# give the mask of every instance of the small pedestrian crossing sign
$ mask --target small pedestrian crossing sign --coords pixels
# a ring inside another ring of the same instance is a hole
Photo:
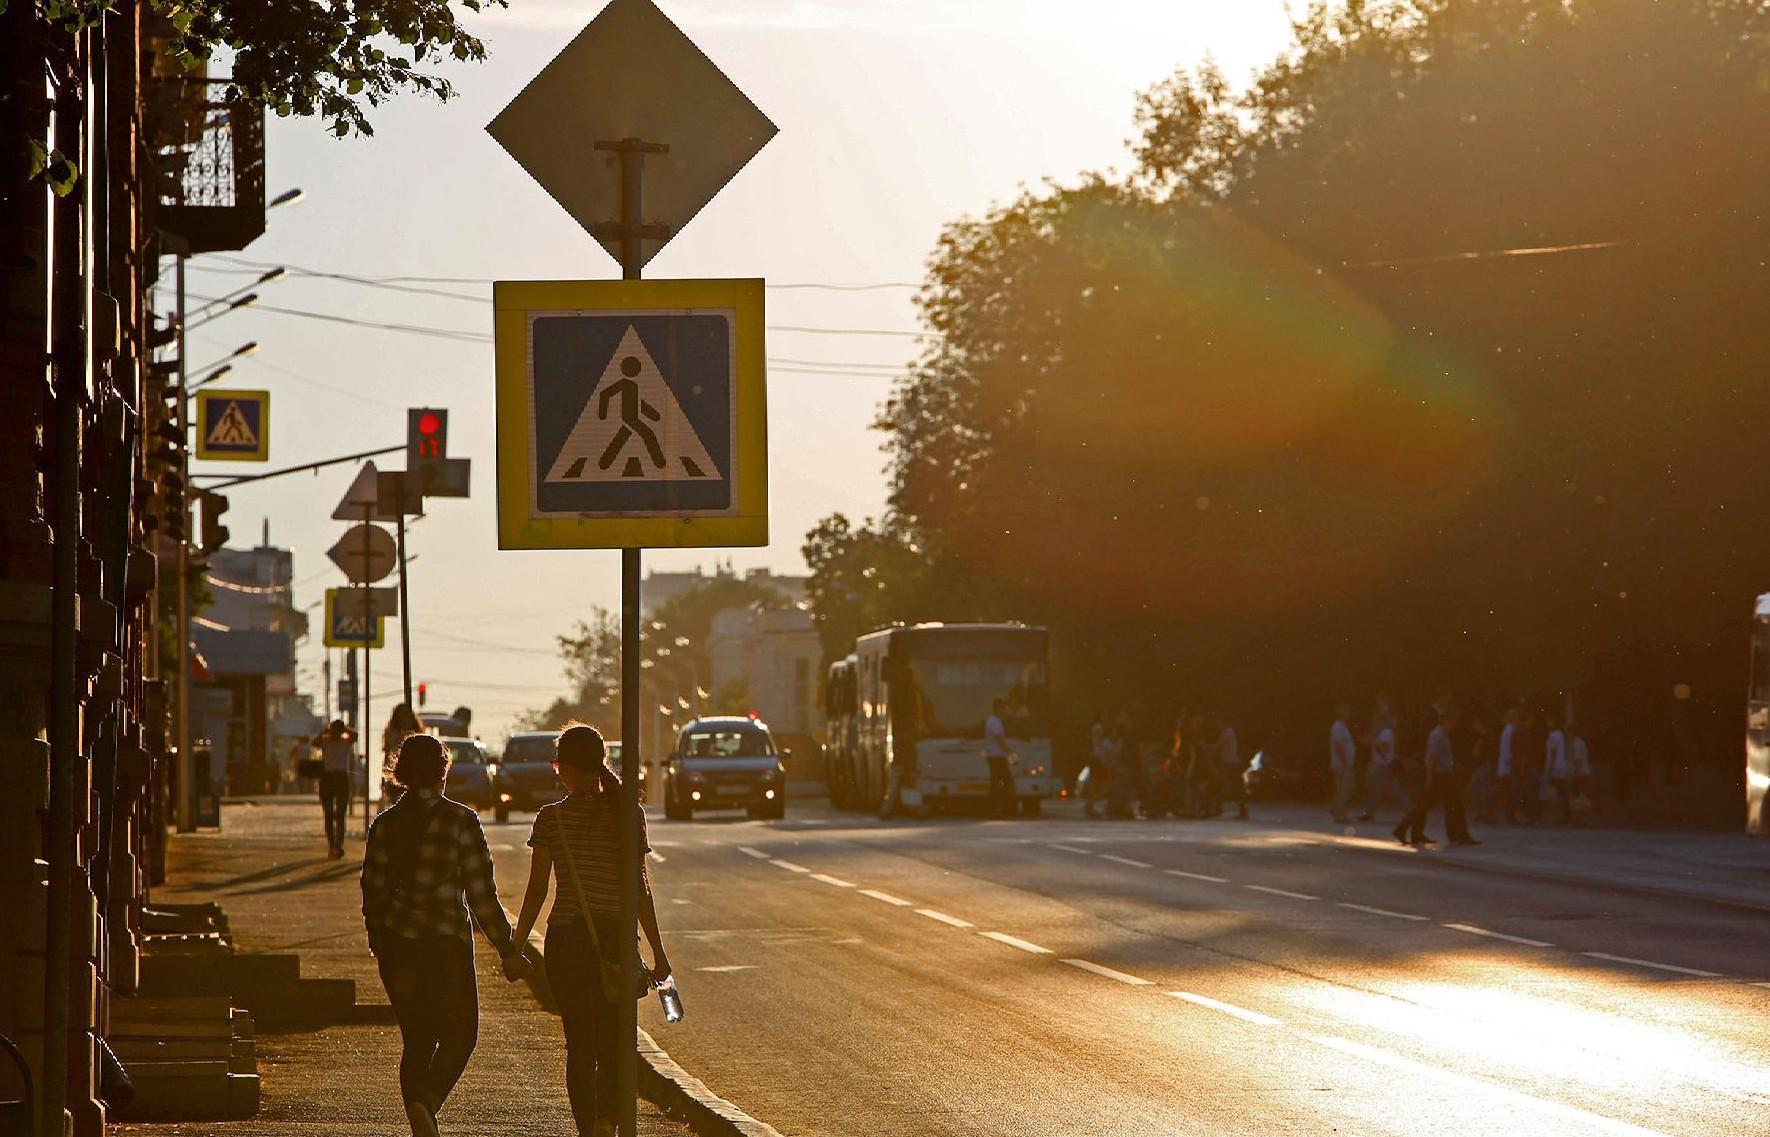
[[[361,604],[341,604],[338,599],[341,592],[361,590],[332,588],[325,591],[324,615],[325,619],[323,643],[328,647],[380,649],[385,645],[385,618],[378,616],[370,618],[364,616]]]
[[[196,457],[207,460],[268,461],[269,391],[203,389],[197,393],[196,433]]]
[[[495,286],[497,332],[500,548],[537,548],[738,546],[766,544],[766,454],[762,283],[754,280],[684,281],[501,282]]]

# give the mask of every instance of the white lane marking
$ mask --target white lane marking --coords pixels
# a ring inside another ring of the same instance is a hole
[[[1132,986],[1152,986],[1151,981],[1081,959],[1064,959],[1060,961],[1065,964],[1093,974]]]
[[[1770,982],[1755,982],[1750,984],[1750,985],[1761,988],[1770,989]]]
[[[855,887],[853,883],[826,874],[814,873],[809,878],[820,882],[840,888],[851,888]]]
[[[781,859],[770,859],[770,863],[785,870],[797,873],[809,873],[811,869],[793,862]]]
[[[1443,927],[1479,936],[1532,947],[1547,948],[1555,946],[1551,943],[1494,931],[1470,925],[1457,923],[1445,923]]]
[[[1112,854],[1101,854],[1101,859],[1107,860],[1132,867],[1147,869],[1153,867],[1150,863],[1140,861]]]
[[[1056,843],[1052,843],[1048,847],[1078,855],[1092,855],[1091,850],[1084,849],[1068,845]]]
[[[1275,1026],[1282,1025],[1280,1020],[1199,994],[1182,991],[1167,992],[1172,997],[1261,1026]]]
[[[909,907],[911,902],[888,893],[871,889],[861,889],[860,894],[897,907]]]
[[[967,929],[975,927],[971,923],[930,908],[919,908],[915,910],[919,915],[956,928]]]
[[[1341,902],[1338,906],[1349,909],[1380,916],[1412,921],[1427,921],[1431,918],[1425,916],[1405,913],[1348,902]]]
[[[1049,949],[1022,939],[1003,933],[991,931],[977,933],[984,937],[1031,954],[1053,954]]]
[[[1294,899],[1309,901],[1317,900],[1320,898],[1315,896],[1267,886],[1255,885],[1244,885],[1247,889]]]
[[[754,969],[756,965],[720,965],[699,967],[695,971],[710,973],[726,973]]]
[[[1502,1085],[1419,1062],[1361,1043],[1325,1035],[1304,1034],[1312,1041],[1328,1048],[1406,1073],[1435,1079],[1466,1088],[1474,1088],[1503,1096],[1518,1104],[1580,1125],[1593,1127],[1625,1137],[1667,1137],[1663,1133],[1593,1113],[1555,1101],[1533,1096]]]
[[[1162,870],[1167,874],[1194,880],[1213,883],[1228,883],[1228,879],[1194,872],[1174,869]]]
[[[661,864],[665,863],[667,858],[663,854],[658,852],[655,849],[649,852],[649,856],[657,863]]]
[[[766,860],[770,859],[767,853],[752,847],[746,846],[737,847],[740,852],[753,858]]]
[[[1636,958],[1616,955],[1600,952],[1587,951],[1582,953],[1587,957],[1702,978],[1722,978],[1722,973],[1667,964]]]

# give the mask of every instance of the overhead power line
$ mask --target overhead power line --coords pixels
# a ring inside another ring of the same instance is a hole
[[[306,268],[289,264],[280,264],[209,254],[210,258],[241,267],[230,270],[203,264],[193,264],[190,268],[217,273],[232,272],[241,274],[283,267],[293,274],[360,284],[372,287],[398,288],[405,285],[426,284],[471,284],[490,285],[494,278],[405,275],[369,276]],[[921,287],[920,283],[901,281],[860,282],[834,282],[807,281],[803,282],[768,283],[764,286],[772,291],[788,291],[805,290],[859,293],[890,290],[913,290]],[[457,293],[438,293],[453,298],[480,300],[485,298]]]

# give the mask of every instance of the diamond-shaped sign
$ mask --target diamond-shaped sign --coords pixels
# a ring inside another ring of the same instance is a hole
[[[636,139],[669,149],[646,155],[642,223],[661,228],[641,241],[642,263],[649,261],[777,132],[777,128],[651,0],[614,0],[486,127],[496,140],[588,231],[619,261],[621,239],[602,227],[622,220],[620,155],[595,150],[596,143]]]

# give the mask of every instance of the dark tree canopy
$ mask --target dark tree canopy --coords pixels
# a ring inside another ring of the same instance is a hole
[[[920,548],[915,613],[878,604],[845,622],[1014,615],[1054,627],[1077,705],[1136,689],[1156,706],[1203,701],[1267,719],[1389,686],[1421,701],[1440,683],[1488,700],[1577,692],[1602,699],[1611,722],[1664,707],[1678,681],[1728,709],[1738,701],[1749,601],[1770,586],[1770,481],[1760,439],[1770,412],[1764,200],[1770,187],[1770,6],[1739,0],[1416,0],[1312,7],[1295,21],[1295,45],[1239,93],[1211,68],[1178,74],[1139,100],[1133,175],[1041,190],[947,229],[932,257],[919,307],[939,339],[882,411],[891,457],[891,517],[869,530],[829,524],[812,536],[828,566],[865,540]]]

